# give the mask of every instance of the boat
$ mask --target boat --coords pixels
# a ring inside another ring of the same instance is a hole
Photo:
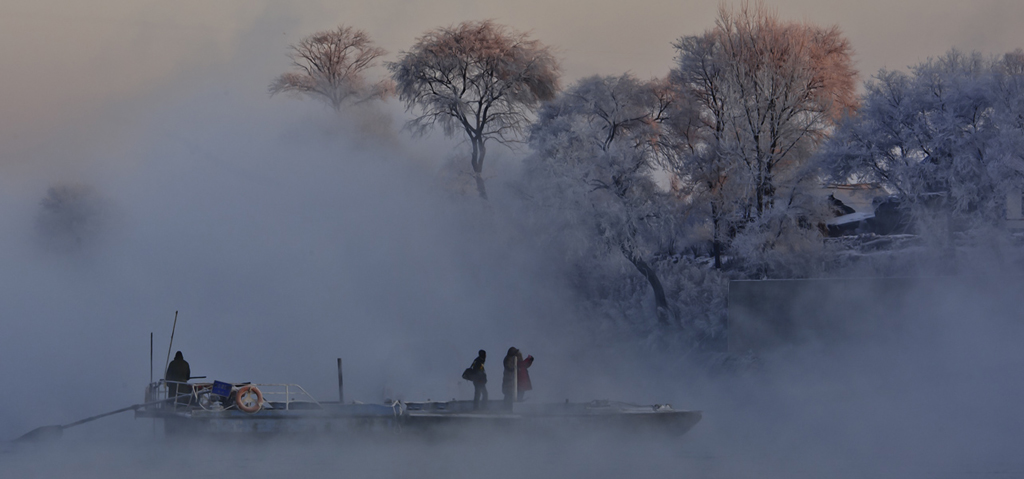
[[[166,434],[236,435],[386,433],[453,435],[468,431],[524,431],[589,430],[638,433],[675,437],[683,435],[702,419],[701,411],[674,410],[670,404],[641,405],[605,400],[582,402],[544,403],[515,402],[510,410],[501,400],[485,401],[478,410],[469,400],[411,402],[391,400],[376,404],[336,401],[319,401],[297,384],[265,384],[212,382],[194,383],[177,383],[161,380],[148,384],[144,403],[134,409],[136,418],[151,418],[163,421]],[[176,396],[167,395],[172,390],[186,391]]]

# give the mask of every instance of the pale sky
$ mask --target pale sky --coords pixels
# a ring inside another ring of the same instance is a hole
[[[65,123],[84,121],[114,100],[163,89],[216,65],[238,66],[237,89],[263,90],[274,74],[287,68],[286,45],[315,30],[330,28],[342,23],[366,29],[379,44],[393,53],[407,48],[424,30],[465,20],[489,18],[534,33],[535,37],[555,47],[562,59],[566,82],[594,73],[612,74],[630,71],[641,77],[663,75],[671,68],[674,53],[669,43],[680,36],[698,33],[713,25],[718,1],[612,0],[569,1],[565,0],[378,0],[371,2],[300,0],[281,2],[261,0],[184,0],[172,2],[148,0],[4,0],[0,10],[0,138],[5,141]],[[903,68],[954,47],[998,54],[1024,45],[1024,2],[1017,0],[952,1],[948,0],[774,0],[770,2],[784,18],[839,25],[852,41],[862,79],[882,67]]]

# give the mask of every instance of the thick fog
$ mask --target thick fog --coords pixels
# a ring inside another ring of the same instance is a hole
[[[731,372],[708,372],[691,356],[602,345],[607,357],[599,371],[582,361],[560,360],[535,365],[536,400],[552,400],[550,391],[597,374],[610,387],[591,387],[587,393],[641,401],[671,400],[679,408],[700,408],[705,418],[683,438],[633,436],[610,430],[608,434],[507,435],[496,431],[475,431],[451,440],[406,436],[302,437],[234,440],[162,437],[148,420],[112,419],[67,431],[59,443],[6,445],[0,459],[17,477],[50,477],[57,473],[80,477],[117,477],[141,474],[172,478],[183,457],[210,476],[243,472],[261,478],[290,473],[319,475],[340,473],[361,477],[450,477],[546,475],[561,477],[619,477],[681,475],[709,478],[905,477],[910,478],[1017,477],[1024,468],[1019,456],[1024,418],[1016,404],[1024,389],[1019,375],[1024,361],[1018,342],[1023,333],[1017,301],[1020,281],[978,277],[937,286],[929,280],[911,288],[902,304],[884,317],[893,327],[853,340],[803,344],[762,355],[760,365]],[[254,370],[269,374],[293,365],[294,377],[310,376],[301,358],[268,351],[269,360]],[[448,374],[443,360],[421,369],[425,374],[439,379]],[[390,376],[400,385],[419,384],[403,374]],[[29,381],[35,391],[51,390],[46,381]],[[857,321],[858,312],[837,312],[836,317]],[[391,341],[380,337],[363,342],[370,346]],[[567,335],[558,338],[567,345],[581,340]],[[357,381],[372,380],[371,375],[356,374]],[[529,336],[521,346],[532,344],[539,336]],[[287,342],[303,333],[282,335]]]
[[[346,22],[390,38],[385,47],[398,51],[426,28],[460,20],[438,14],[420,26],[398,5],[349,19],[326,7],[235,9],[216,4],[210,18],[155,22],[157,37],[143,35],[133,26],[124,46],[108,35],[100,45],[118,44],[116,62],[102,47],[68,46],[93,52],[115,72],[131,73],[132,54],[139,53],[145,74],[63,89],[51,78],[42,80],[54,93],[36,102],[6,91],[3,102],[18,115],[0,115],[0,319],[0,376],[6,387],[0,406],[0,440],[12,439],[40,425],[61,424],[140,402],[150,375],[150,333],[154,333],[153,376],[162,377],[175,311],[179,312],[172,352],[182,350],[194,374],[227,381],[300,384],[318,399],[336,400],[335,358],[344,358],[347,400],[471,398],[472,386],[458,376],[481,348],[489,351],[492,379],[509,345],[534,356],[532,401],[611,399],[703,410],[705,418],[683,439],[489,437],[478,440],[434,443],[409,439],[325,442],[307,439],[234,444],[176,443],[153,433],[152,421],[120,416],[70,429],[58,445],[0,446],[0,465],[17,477],[172,477],[184,456],[207,477],[244,472],[257,476],[348,474],[357,477],[464,477],[477,476],[616,477],[686,475],[697,477],[1015,477],[1024,473],[1018,452],[1024,445],[1022,322],[1018,282],[993,252],[964,267],[965,280],[914,289],[892,314],[893,330],[838,344],[804,344],[724,368],[718,355],[693,352],[670,337],[652,338],[610,334],[577,310],[550,248],[513,220],[518,151],[494,150],[488,166],[490,203],[454,193],[446,165],[459,146],[435,136],[415,140],[399,129],[406,116],[397,101],[354,110],[341,117],[313,102],[265,95],[268,82],[286,67],[285,46],[308,30]],[[40,220],[51,187],[77,192],[85,223],[71,235],[55,233]],[[116,30],[136,20],[135,10],[61,11],[18,11],[31,24],[88,13],[83,32]],[[563,47],[568,69],[583,74],[602,62],[571,43]],[[692,27],[665,33],[665,42],[710,27],[714,8],[700,4]],[[568,31],[605,30],[610,39],[631,36],[606,18]],[[1012,34],[1004,29],[979,42],[1001,53]],[[492,15],[496,8],[461,3],[467,16]],[[392,9],[401,28],[388,31],[383,16]],[[219,33],[211,18],[229,17],[241,13]],[[524,12],[509,12],[518,27],[531,27]],[[983,9],[1004,22],[1000,4],[993,1]],[[166,47],[170,53],[160,70],[152,59]],[[668,68],[672,51],[666,43],[658,54]],[[74,71],[45,66],[73,83]],[[840,24],[838,13],[807,13]],[[540,21],[535,30],[540,38],[555,27]],[[858,320],[857,311],[842,311],[836,319]],[[491,379],[491,398],[500,398],[499,380]],[[614,71],[630,69],[659,68],[622,63]],[[847,27],[852,31],[870,29],[867,21]],[[926,53],[938,55],[957,37]]]
[[[239,51],[236,64],[187,71],[174,87],[110,104],[90,117],[38,135],[29,149],[7,153],[3,183],[3,302],[6,312],[0,353],[4,379],[27,389],[7,400],[0,427],[7,436],[42,423],[67,421],[138,401],[149,378],[149,333],[155,333],[155,376],[162,377],[175,311],[179,312],[174,346],[191,362],[193,374],[221,380],[300,383],[323,400],[336,398],[335,357],[345,359],[349,398],[378,401],[386,396],[449,399],[466,390],[458,375],[481,347],[497,355],[518,341],[546,342],[534,326],[556,322],[562,300],[551,274],[544,274],[543,253],[522,248],[523,232],[507,231],[477,202],[452,201],[436,171],[452,146],[429,140],[412,143],[396,133],[394,104],[339,120],[316,104],[265,96],[268,75],[247,62],[264,52],[262,43]],[[89,211],[75,237],[40,230],[41,204],[49,188],[64,185],[85,189]]]

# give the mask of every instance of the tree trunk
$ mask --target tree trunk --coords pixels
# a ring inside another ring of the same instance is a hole
[[[713,237],[713,244],[714,268],[720,270],[722,266],[721,257],[720,221],[718,214],[716,205],[712,204]]]
[[[484,179],[482,175],[482,168],[484,157],[486,152],[483,138],[472,138],[471,141],[473,149],[471,161],[473,169],[473,174],[476,184],[478,193],[482,199],[487,200],[487,196]]]
[[[656,312],[659,323],[663,326],[668,326],[672,317],[671,311],[668,305],[664,289],[654,269],[644,261],[640,255],[630,252],[626,246],[622,245],[622,252],[626,257],[648,281],[651,286],[654,293],[656,305]]]
[[[756,208],[757,218],[761,218],[763,215],[764,207],[763,209],[764,199],[764,191],[763,174],[759,172],[756,185]]]
[[[474,172],[474,180],[475,178],[478,193],[482,200],[486,200],[488,199],[486,191],[485,184],[484,180],[482,176],[479,172]]]

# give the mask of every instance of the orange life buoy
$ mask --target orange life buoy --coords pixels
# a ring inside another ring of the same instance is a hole
[[[260,409],[263,400],[262,395],[258,388],[252,385],[244,385],[236,391],[235,402],[238,409],[244,412],[253,413]]]

